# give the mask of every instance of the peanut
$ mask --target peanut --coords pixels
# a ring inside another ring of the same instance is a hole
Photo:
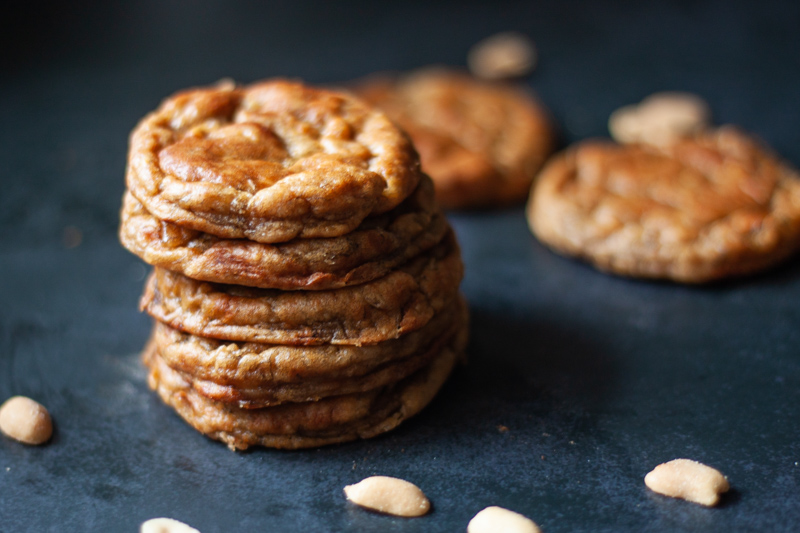
[[[469,523],[467,529],[467,533],[495,533],[499,532],[508,533],[540,533],[541,531],[536,523],[521,514],[496,506],[490,506],[477,513]]]
[[[708,125],[710,114],[707,104],[697,96],[688,93],[672,92],[655,93],[643,100],[640,104],[625,106],[614,111],[610,116],[608,127],[612,137],[619,143],[646,143],[658,145],[666,144],[679,137],[689,135],[704,128]]]
[[[713,506],[718,503],[720,494],[728,491],[730,487],[728,481],[718,470],[695,461],[687,459],[676,459],[659,465],[645,476],[644,481],[647,487],[654,492],[670,497],[683,499],[707,506]]]
[[[140,533],[200,533],[199,531],[179,521],[168,518],[155,518],[146,521],[140,525]]]
[[[16,396],[7,400],[0,408],[0,430],[9,437],[26,444],[36,445],[43,444],[51,438],[53,430],[51,417],[46,408],[32,399],[22,396]]]
[[[503,32],[487,38],[479,42],[471,48],[468,54],[468,65],[470,70],[475,76],[486,79],[500,79],[518,77],[527,74],[533,70],[537,57],[535,46],[527,37],[515,32]]]
[[[374,476],[365,479],[356,484],[345,486],[344,491],[347,499],[360,506],[386,514],[407,517],[415,517],[425,515],[430,510],[430,502],[424,494],[416,485],[401,479],[384,476]]]

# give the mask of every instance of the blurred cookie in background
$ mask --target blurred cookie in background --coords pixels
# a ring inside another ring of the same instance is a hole
[[[640,103],[622,107],[613,112],[609,117],[608,128],[613,139],[620,143],[634,143],[638,142],[659,145],[667,144],[681,137],[692,135],[710,126],[711,113],[708,105],[701,97],[685,92],[659,92],[649,96]]]
[[[408,73],[376,75],[354,83],[351,88],[357,95],[379,108],[408,133],[420,155],[423,171],[433,178],[439,203],[446,209],[492,208],[524,201],[534,177],[554,148],[554,136],[552,124],[547,112],[530,91],[508,84],[478,79],[462,71],[441,67],[428,67]]]
[[[800,248],[800,175],[759,142],[735,127],[723,126],[718,128],[702,129],[694,135],[671,137],[669,142],[623,144],[594,140],[577,143],[552,159],[541,173],[532,189],[527,211],[530,228],[538,239],[559,253],[584,259],[601,270],[634,277],[663,278],[686,283],[698,283],[756,272],[782,260]]]

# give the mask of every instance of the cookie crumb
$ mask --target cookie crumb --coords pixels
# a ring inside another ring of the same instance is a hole
[[[82,242],[82,233],[80,229],[74,226],[65,226],[62,232],[62,242],[65,248],[69,248],[69,249],[78,247]]]
[[[509,428],[507,426],[503,425],[499,425],[496,427],[499,433],[504,433],[509,431]]]

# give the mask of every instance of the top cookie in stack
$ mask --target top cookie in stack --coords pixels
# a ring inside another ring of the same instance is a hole
[[[228,84],[178,93],[141,121],[132,134],[120,236],[124,246],[155,267],[141,304],[158,321],[145,354],[151,386],[195,428],[238,449],[255,444],[289,448],[306,447],[370,436],[386,431],[420,410],[443,384],[466,340],[466,306],[457,293],[463,270],[456,239],[436,204],[430,179],[421,173],[417,154],[407,137],[382,114],[353,97],[277,79],[241,88]]]

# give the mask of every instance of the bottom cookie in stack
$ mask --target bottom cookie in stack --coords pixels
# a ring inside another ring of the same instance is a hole
[[[422,328],[409,334],[370,346],[288,346],[221,341],[186,334],[158,322],[143,358],[150,371],[148,384],[185,420],[199,431],[238,450],[254,445],[291,449],[312,447],[371,437],[390,430],[425,407],[442,386],[465,347],[467,336],[467,309],[462,299],[457,298],[451,305]]]

